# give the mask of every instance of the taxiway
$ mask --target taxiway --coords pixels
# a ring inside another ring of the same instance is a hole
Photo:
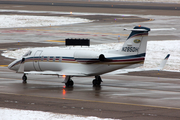
[[[21,80],[22,74],[17,74],[3,66],[4,67],[0,67],[0,107],[45,111],[57,113],[76,114],[76,115],[95,116],[105,118],[110,118],[128,120],[150,119],[157,120],[180,120],[180,84],[179,73],[168,74],[155,71],[144,74],[142,73],[136,73],[129,75],[103,75],[102,77],[103,81],[102,86],[98,88],[92,87],[92,77],[73,78],[75,84],[73,88],[65,88],[62,82],[64,78],[52,76],[28,75],[28,83],[23,85]],[[10,9],[23,10],[44,11],[48,9],[50,11],[66,11],[68,12],[72,10],[76,12],[85,11],[83,12],[105,13],[109,13],[113,15],[99,14],[101,15],[81,15],[42,13],[38,13],[8,12],[1,12],[1,14],[16,14],[47,15],[77,17],[92,19],[96,19],[98,21],[91,23],[60,26],[55,26],[23,28],[12,28],[0,29],[0,35],[1,47],[0,52],[10,49],[15,49],[27,47],[46,46],[61,46],[65,43],[56,41],[62,41],[67,37],[82,37],[89,38],[92,40],[91,44],[117,42],[117,37],[121,32],[121,38],[124,39],[127,37],[127,33],[121,30],[125,27],[131,28],[135,25],[140,24],[154,28],[161,27],[173,27],[178,30],[171,32],[167,31],[161,32],[152,32],[150,35],[150,40],[165,40],[174,39],[176,40],[180,38],[179,33],[179,15],[178,5],[169,4],[169,10],[159,9],[154,10],[150,9],[117,8],[101,7],[102,8],[73,6],[76,4],[71,4],[71,6],[66,7],[39,5],[9,4],[0,4],[3,9],[10,10]],[[12,61],[12,59],[1,57],[0,58],[1,65],[6,65]],[[122,17],[116,15],[121,13],[134,14],[133,16]],[[105,1],[100,4],[107,4]],[[168,6],[168,4],[163,4],[163,6]],[[172,78],[171,75],[177,76]],[[136,76],[136,74],[140,74],[140,76]],[[167,15],[165,16],[158,16],[160,15]],[[115,19],[119,18],[116,22]]]
[[[93,77],[77,78],[73,78],[75,84],[73,88],[65,88],[62,77],[58,78],[57,76],[49,76],[33,75],[35,76],[28,75],[28,84],[22,84],[21,74],[17,74],[9,70],[5,67],[1,67],[0,70],[0,101],[1,107],[4,107],[20,109],[38,110],[59,113],[63,113],[76,114],[88,116],[91,115],[99,117],[122,119],[126,120],[131,119],[153,119],[157,120],[164,119],[168,120],[169,119],[178,120],[180,117],[179,115],[180,111],[180,94],[179,96],[180,88],[180,83],[179,79],[173,78],[148,77],[138,76],[114,75],[102,75],[103,82],[101,87],[92,87],[92,82]]]

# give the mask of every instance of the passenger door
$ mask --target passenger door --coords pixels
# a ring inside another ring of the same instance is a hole
[[[36,70],[37,71],[41,71],[41,70],[39,62],[41,59],[40,54],[41,56],[42,50],[40,50],[36,51],[36,53],[34,55],[33,63],[35,71]]]

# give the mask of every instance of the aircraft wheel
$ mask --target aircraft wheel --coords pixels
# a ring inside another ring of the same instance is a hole
[[[65,82],[66,87],[73,87],[74,83],[72,80],[69,80],[66,84]]]
[[[96,79],[95,78],[92,82],[93,86],[100,86],[101,85],[101,81],[100,81]]]
[[[27,83],[27,76],[25,74],[22,76],[23,84],[25,84]]]

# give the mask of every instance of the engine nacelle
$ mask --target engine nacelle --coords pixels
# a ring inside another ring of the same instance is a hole
[[[81,50],[83,51],[77,51],[74,53],[74,57],[76,61],[83,63],[92,63],[101,61],[102,62],[106,59],[104,55],[97,52],[91,51],[85,51]]]

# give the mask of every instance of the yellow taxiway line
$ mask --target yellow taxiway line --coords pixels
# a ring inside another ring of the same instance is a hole
[[[49,42],[63,42],[64,43],[66,41],[54,40],[46,40]]]
[[[102,101],[88,100],[78,99],[64,98],[50,97],[41,96],[37,95],[39,96],[35,95],[32,95],[22,94],[8,93],[0,92],[0,94],[13,95],[21,96],[34,97],[44,98],[55,99],[64,100],[79,101],[86,102],[101,103],[111,104],[124,105],[132,106],[147,107],[154,108],[169,109],[176,110],[180,110],[180,108],[170,107],[162,106],[148,105],[135,104],[131,103],[126,103],[114,102]]]
[[[0,65],[0,67],[7,67],[9,65]]]

